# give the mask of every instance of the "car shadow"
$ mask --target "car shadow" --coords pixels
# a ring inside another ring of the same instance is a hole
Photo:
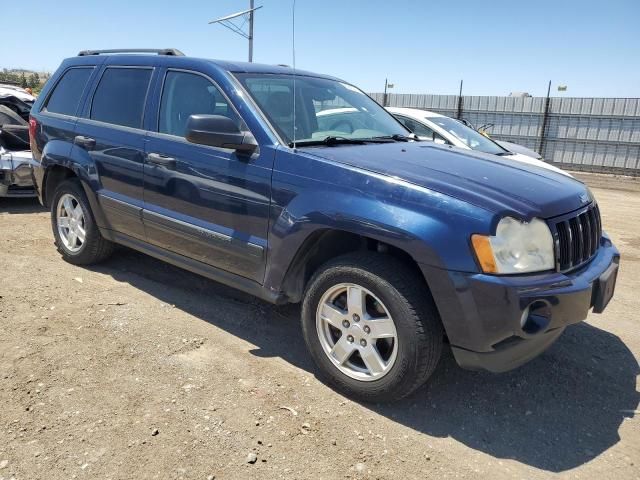
[[[13,214],[24,214],[44,212],[47,210],[41,205],[35,197],[28,197],[26,198],[0,198],[0,214],[4,213]]]
[[[511,459],[550,472],[566,471],[590,461],[620,441],[618,431],[624,419],[634,416],[640,400],[640,395],[636,390],[636,377],[640,372],[638,361],[619,337],[585,323],[569,328],[545,354],[517,370],[497,375],[460,369],[447,348],[436,371],[428,383],[408,398],[393,404],[362,405],[416,431],[435,437],[451,437],[471,448],[501,459]],[[279,357],[314,374],[315,367],[304,347],[299,321],[299,306],[273,306],[251,296],[127,249],[121,249],[108,263],[92,268],[144,291],[159,299],[247,341],[256,346],[252,354],[261,357]]]

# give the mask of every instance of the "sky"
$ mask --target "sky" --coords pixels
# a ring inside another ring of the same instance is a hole
[[[467,95],[507,95],[513,91],[526,91],[535,96],[546,95],[547,83],[552,80],[552,96],[640,97],[640,0],[478,0],[474,1],[410,0],[296,0],[296,68],[333,75],[346,80],[371,93],[384,90],[385,77],[394,84],[393,93],[458,94],[460,79],[464,80],[463,93]],[[26,68],[53,72],[62,60],[84,49],[141,47],[154,48],[175,47],[192,56],[230,60],[247,60],[247,41],[219,25],[208,25],[209,20],[248,8],[249,0],[185,0],[181,2],[160,0],[56,1],[31,0],[26,7],[23,2],[4,2],[1,8],[3,44],[0,50],[0,68]],[[255,0],[256,6],[264,5],[255,15],[254,62],[292,64],[292,0]],[[567,85],[567,92],[557,92],[557,85]]]

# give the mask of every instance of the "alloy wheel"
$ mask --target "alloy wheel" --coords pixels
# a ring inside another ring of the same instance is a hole
[[[85,241],[86,236],[84,212],[79,202],[73,195],[66,193],[60,197],[56,211],[56,220],[59,237],[65,247],[69,252],[76,253],[81,249]]]
[[[342,283],[332,287],[326,291],[319,302],[316,317],[317,333],[323,350],[331,362],[343,373],[352,378],[363,381],[370,381],[380,379],[390,371],[396,360],[398,348],[398,337],[394,321],[388,309],[371,291],[359,285],[350,283]]]

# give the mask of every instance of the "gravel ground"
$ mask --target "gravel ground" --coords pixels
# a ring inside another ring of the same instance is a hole
[[[447,352],[430,382],[411,397],[393,405],[365,405],[350,401],[319,382],[301,339],[298,306],[276,307],[132,251],[120,250],[110,261],[96,268],[79,268],[63,262],[53,247],[48,214],[29,200],[0,200],[0,420],[0,480],[91,478],[119,479],[348,478],[594,478],[607,479],[640,478],[640,437],[638,380],[640,351],[640,192],[596,189],[606,226],[623,255],[616,297],[603,315],[590,315],[586,322],[570,328],[547,353],[516,371],[498,375],[460,370]]]

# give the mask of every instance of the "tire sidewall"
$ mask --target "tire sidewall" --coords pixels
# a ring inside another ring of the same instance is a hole
[[[407,384],[413,384],[414,379],[410,378],[416,368],[418,342],[414,339],[414,331],[408,320],[412,313],[408,304],[394,286],[381,277],[356,266],[337,266],[323,271],[311,281],[303,302],[302,315],[302,326],[306,344],[324,379],[350,395],[366,399],[373,396],[384,396],[384,392],[401,391]],[[382,301],[393,319],[397,334],[398,349],[395,362],[389,372],[379,379],[370,381],[362,381],[351,378],[340,371],[329,359],[321,346],[316,327],[316,314],[319,302],[327,290],[340,283],[353,283],[366,288]]]

